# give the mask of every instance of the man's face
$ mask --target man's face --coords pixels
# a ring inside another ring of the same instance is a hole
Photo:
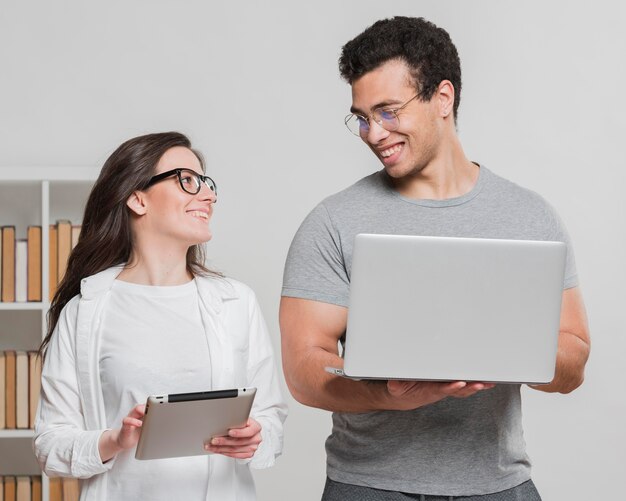
[[[395,131],[387,131],[371,118],[369,133],[362,138],[383,164],[386,171],[392,178],[399,179],[418,173],[432,161],[438,153],[443,132],[443,123],[438,114],[439,105],[436,93],[430,101],[424,102],[417,98],[408,103],[402,110],[398,111],[399,125]],[[376,109],[396,110],[417,94],[408,68],[403,61],[393,60],[362,76],[352,84],[352,112],[367,117]]]

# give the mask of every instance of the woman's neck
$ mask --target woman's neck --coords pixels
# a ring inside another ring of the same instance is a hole
[[[187,268],[186,257],[186,253],[161,251],[162,252],[141,252],[141,249],[134,249],[129,260],[124,269],[117,279],[127,282],[143,285],[168,286],[181,285],[188,282],[194,278]]]

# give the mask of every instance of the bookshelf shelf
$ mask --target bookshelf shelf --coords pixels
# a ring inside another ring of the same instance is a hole
[[[0,310],[6,310],[10,311],[19,310],[46,310],[50,307],[48,303],[34,302],[27,303],[5,302],[0,302]]]
[[[99,173],[99,168],[87,166],[44,166],[26,167],[0,166],[0,226],[15,226],[16,239],[25,237],[29,226],[41,226],[41,302],[0,302],[0,351],[27,352],[37,351],[46,331],[46,317],[50,304],[50,243],[51,227],[59,220],[69,220],[76,225],[80,223],[85,203],[92,186]],[[42,474],[32,451],[33,429],[0,429],[0,476],[41,476],[42,501],[58,499],[57,489],[52,489],[49,479]],[[6,374],[3,374],[3,385],[6,381]]]
[[[39,183],[43,181],[58,182],[86,182],[93,183],[99,174],[99,168],[90,166],[62,166],[50,167],[38,166],[25,168],[24,167],[0,166],[0,182],[5,183],[12,183],[16,182],[25,183],[30,182],[35,183]]]
[[[15,429],[9,430],[3,429],[5,430],[0,430],[0,439],[5,438],[33,438],[34,434],[34,430],[30,429]]]

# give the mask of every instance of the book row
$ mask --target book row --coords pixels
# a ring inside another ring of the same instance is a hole
[[[5,501],[42,501],[42,480],[41,476],[0,476],[0,500]]]
[[[34,428],[34,421],[38,403],[41,385],[41,360],[36,351],[19,351],[8,350],[0,352],[0,429],[23,429]]]
[[[17,238],[15,226],[8,225],[0,227],[0,298],[2,302],[37,302],[42,301],[42,226],[28,226],[26,238]],[[57,286],[63,278],[66,270],[67,261],[71,251],[78,241],[81,227],[66,220],[61,220],[49,227],[49,298],[53,297]]]
[[[0,501],[42,501],[42,476],[0,476]],[[80,492],[79,483],[77,479],[69,478],[50,478],[49,501],[78,501]]]

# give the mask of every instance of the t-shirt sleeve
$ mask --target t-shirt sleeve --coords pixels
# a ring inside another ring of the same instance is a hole
[[[347,307],[349,295],[349,281],[343,255],[340,236],[333,223],[326,207],[321,203],[307,216],[294,237],[287,256],[284,272],[282,294],[284,296],[308,299]]]
[[[550,239],[554,241],[560,241],[565,243],[567,247],[566,261],[563,288],[567,289],[575,287],[579,285],[574,252],[572,242],[568,232],[563,221],[556,211],[552,206],[547,205],[547,215],[552,234]]]

